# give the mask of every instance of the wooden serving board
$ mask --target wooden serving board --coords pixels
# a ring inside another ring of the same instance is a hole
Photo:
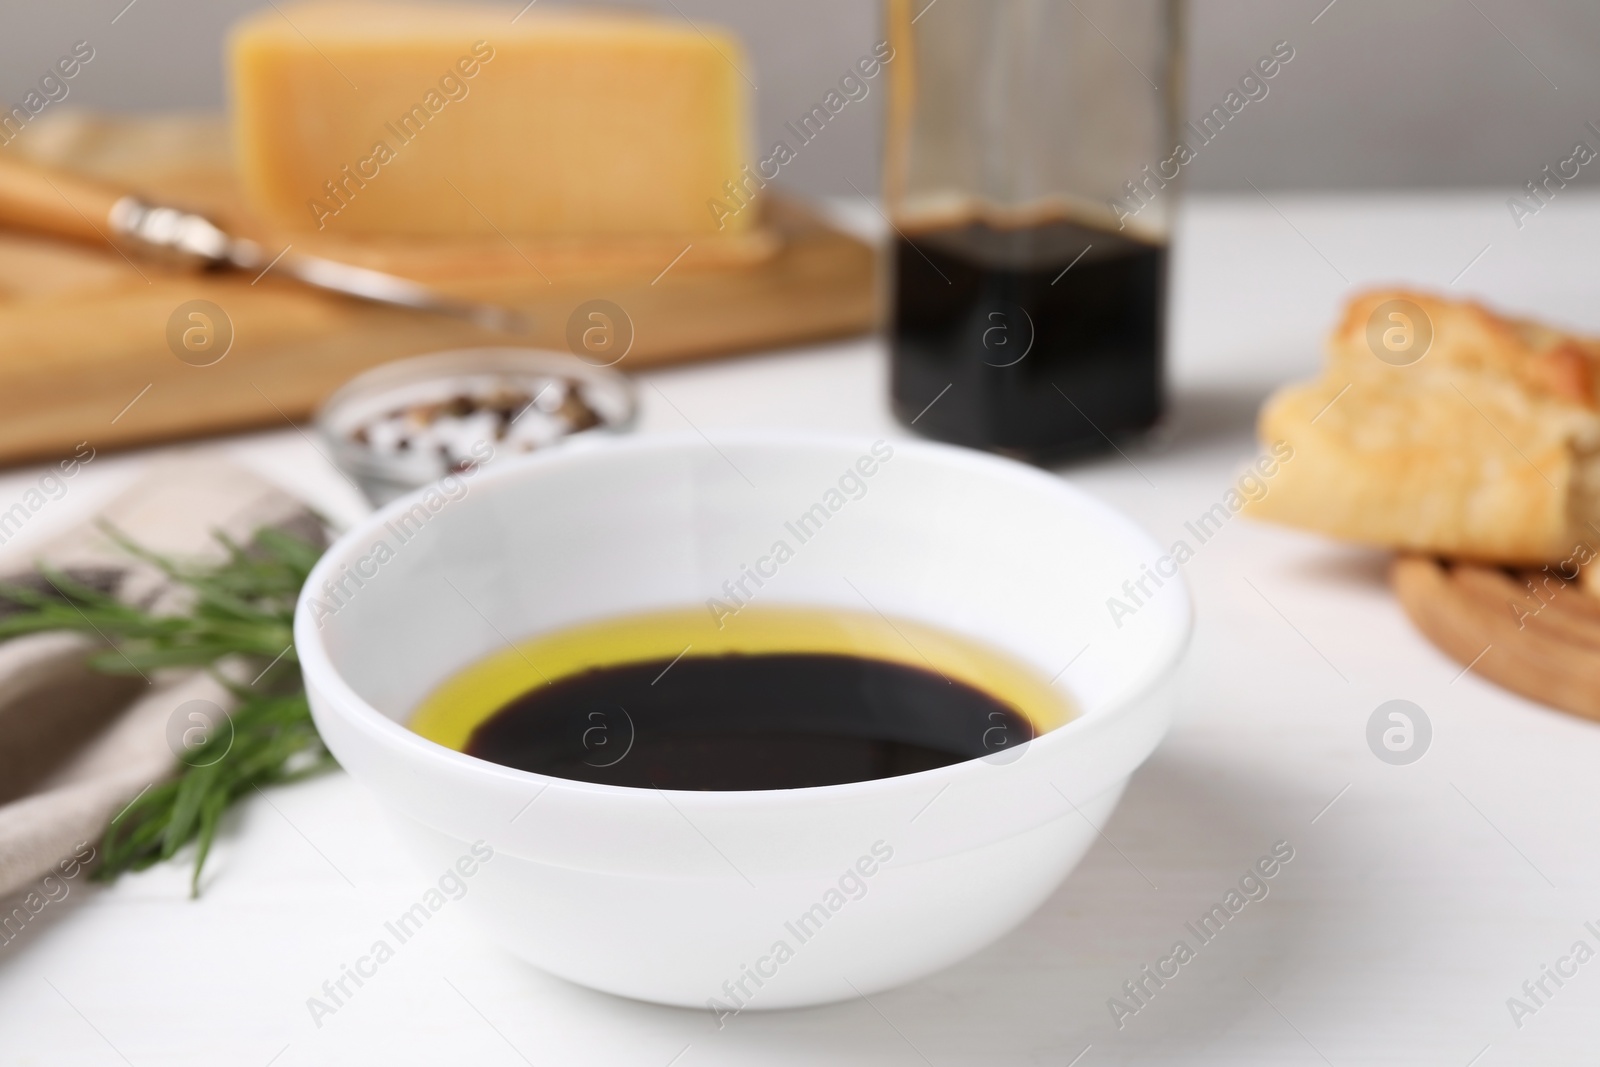
[[[217,119],[185,117],[110,120],[68,113],[30,128],[5,150],[117,182],[152,199],[200,210],[273,250],[287,246],[398,273],[459,295],[518,307],[535,322],[532,335],[511,339],[442,317],[388,309],[308,291],[282,278],[197,273],[127,258],[111,245],[91,248],[0,231],[0,464],[68,455],[81,440],[103,449],[284,424],[307,416],[340,384],[374,364],[460,346],[514,344],[568,350],[568,322],[587,301],[608,300],[630,319],[634,342],[616,368],[624,370],[849,336],[871,329],[877,313],[874,250],[795,204],[769,199],[760,226],[742,235],[694,240],[658,237],[601,241],[542,241],[509,236],[485,241],[359,241],[328,234],[275,234],[248,217],[229,166],[227,131]],[[202,367],[177,358],[168,340],[169,324],[180,305],[198,299],[222,307],[233,329],[233,344],[221,361]]]
[[[1449,563],[1425,557],[1401,557],[1391,566],[1391,584],[1412,622],[1440,649],[1473,672],[1526,697],[1587,718],[1600,720],[1600,600],[1586,593],[1576,581],[1564,581],[1552,569],[1517,571],[1465,563]]]

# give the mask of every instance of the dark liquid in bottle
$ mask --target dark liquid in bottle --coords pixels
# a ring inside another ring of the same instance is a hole
[[[599,667],[537,687],[501,708],[475,728],[464,752],[508,766],[569,779],[613,785],[684,790],[757,790],[820,786],[902,775],[997,753],[1033,739],[1029,719],[1008,704],[973,687],[916,667],[848,655],[824,653],[721,654]],[[585,733],[606,729],[609,743],[597,747]]]
[[[1167,263],[1167,247],[1069,221],[1049,220],[1010,228],[974,220],[936,228],[909,228],[897,240],[892,356],[892,395],[897,417],[916,430],[939,439],[1045,459],[1109,447],[1107,439],[1149,428],[1161,414],[1163,329]]]

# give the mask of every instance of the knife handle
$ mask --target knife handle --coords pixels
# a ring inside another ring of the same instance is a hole
[[[123,196],[122,192],[93,180],[40,167],[0,153],[0,227],[25,230],[92,243],[112,240],[113,230],[110,220],[112,208]]]

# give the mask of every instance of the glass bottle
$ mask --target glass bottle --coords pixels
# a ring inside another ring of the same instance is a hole
[[[1161,414],[1169,231],[1179,172],[1173,156],[1181,79],[1179,0],[888,0],[889,37],[893,48],[884,199],[893,228],[893,294],[890,331],[892,400],[899,420],[932,437],[1043,460],[1094,449],[1152,425]]]

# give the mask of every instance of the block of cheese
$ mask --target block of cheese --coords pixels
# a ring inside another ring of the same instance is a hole
[[[509,6],[336,2],[274,4],[236,24],[229,41],[233,117],[240,174],[253,210],[283,228],[333,233],[436,236],[535,234],[539,235],[702,234],[746,228],[757,212],[727,210],[731,193],[748,202],[759,183],[740,173],[748,162],[746,62],[737,40],[714,28],[635,14]]]

